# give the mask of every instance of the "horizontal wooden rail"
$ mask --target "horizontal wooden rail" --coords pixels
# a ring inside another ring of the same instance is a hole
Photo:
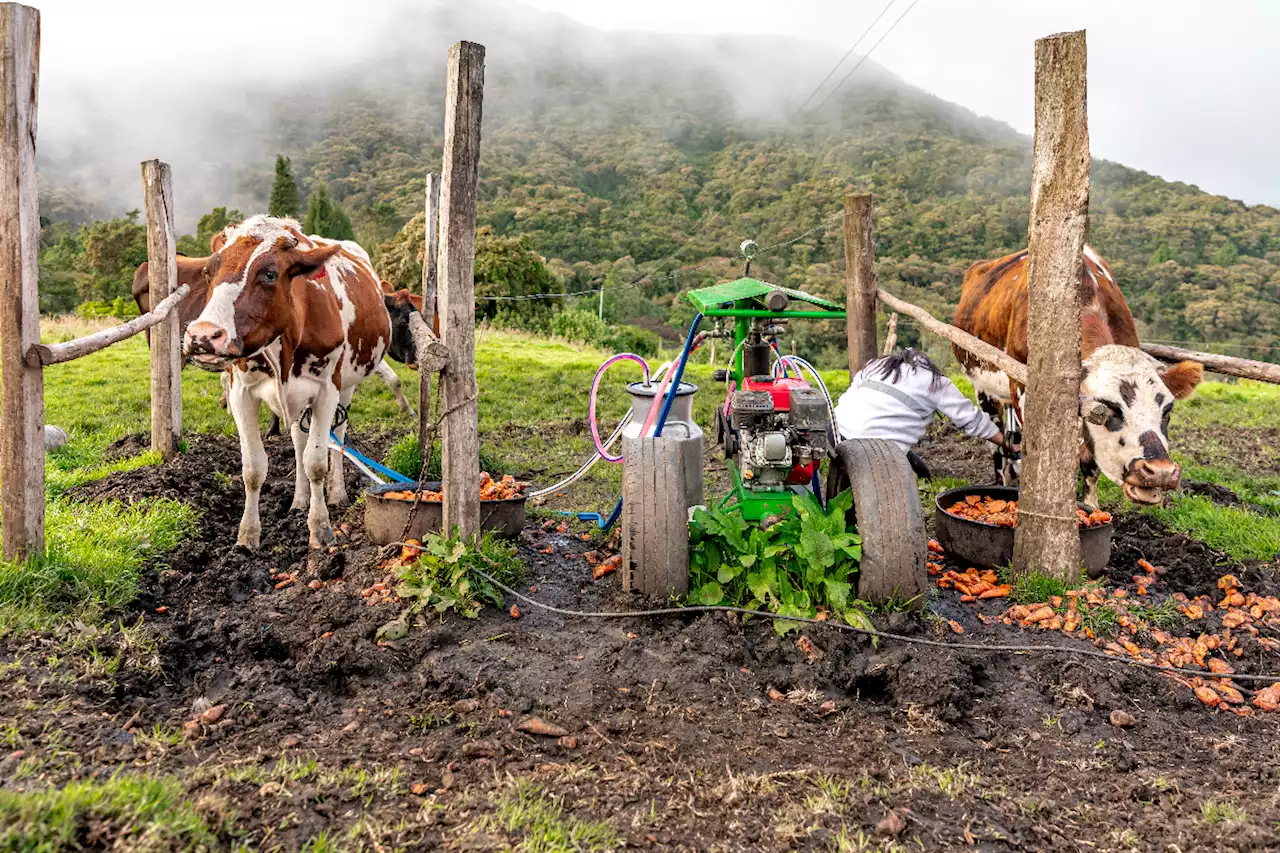
[[[1201,363],[1209,370],[1217,373],[1266,382],[1280,384],[1280,364],[1275,364],[1236,357],[1188,350],[1170,346],[1155,344],[1142,344],[1140,349],[1157,358],[1169,362],[1189,360]]]
[[[417,353],[417,367],[423,375],[422,381],[426,381],[429,374],[441,372],[447,368],[449,360],[448,350],[427,324],[421,313],[414,311],[409,315],[409,329],[414,340]]]
[[[46,366],[65,362],[94,353],[136,334],[161,322],[190,291],[189,285],[182,285],[149,312],[122,324],[71,341],[49,345],[39,344],[31,346],[25,354],[24,360],[28,367]]]
[[[1027,366],[997,348],[958,328],[940,321],[935,318],[926,310],[897,298],[882,289],[877,289],[878,299],[895,310],[911,317],[920,323],[927,330],[946,339],[984,361],[997,367],[1013,379],[1025,386],[1028,380]]]

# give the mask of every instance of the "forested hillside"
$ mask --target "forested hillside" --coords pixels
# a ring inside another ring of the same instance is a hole
[[[439,169],[445,46],[461,36],[489,46],[482,152],[480,294],[494,296],[606,288],[605,319],[670,334],[690,317],[679,292],[739,272],[738,242],[751,237],[767,248],[754,267],[763,278],[828,295],[839,293],[842,251],[837,214],[846,189],[870,190],[876,196],[879,273],[886,287],[944,314],[955,303],[964,267],[1025,245],[1030,177],[1030,139],[927,94],[868,62],[821,111],[793,112],[830,64],[826,54],[790,41],[736,38],[702,39],[596,33],[554,16],[524,10],[496,15],[487,8],[427,11],[406,20],[404,31],[428,31],[427,45],[389,38],[383,51],[315,92],[278,92],[258,99],[246,130],[220,114],[206,130],[202,163],[224,177],[223,196],[211,203],[253,211],[266,209],[276,153],[289,155],[305,196],[323,185],[350,217],[358,239],[375,254],[384,276],[402,286],[415,286],[420,269],[422,198],[425,172]],[[1280,211],[1218,197],[1114,163],[1094,161],[1090,240],[1111,263],[1147,338],[1202,342],[1267,359],[1280,355]],[[141,226],[96,202],[83,176],[67,166],[92,155],[87,141],[41,163],[46,224],[42,286],[49,311],[128,295],[129,273],[146,252]],[[484,303],[482,311],[497,322],[548,328],[552,314],[565,307],[596,307],[595,297]],[[839,363],[842,332],[813,328],[796,331],[811,356]],[[218,134],[235,139],[238,162],[219,162]],[[184,246],[198,252],[216,213]]]

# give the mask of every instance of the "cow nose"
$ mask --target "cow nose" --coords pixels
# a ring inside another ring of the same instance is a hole
[[[1164,490],[1176,490],[1180,482],[1180,467],[1170,459],[1140,459],[1135,461],[1131,468],[1131,479],[1141,486],[1148,488],[1156,488]]]
[[[189,355],[208,354],[223,356],[235,354],[229,351],[231,340],[224,328],[209,322],[197,322],[188,327],[186,334],[186,350]]]

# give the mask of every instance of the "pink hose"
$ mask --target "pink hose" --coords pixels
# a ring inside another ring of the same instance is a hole
[[[672,377],[676,372],[676,365],[672,369],[667,371],[663,378],[644,423],[640,433],[642,437],[648,435],[650,429],[653,425],[660,410],[665,397],[665,393]]]
[[[589,398],[589,411],[588,416],[590,431],[596,450],[604,461],[615,463],[622,462],[623,456],[613,456],[607,450],[599,435],[596,413],[597,396],[600,382],[608,368],[617,362],[623,360],[631,360],[642,366],[645,385],[649,385],[650,379],[649,366],[645,360],[637,355],[629,353],[622,353],[609,358],[598,368],[591,386]]]

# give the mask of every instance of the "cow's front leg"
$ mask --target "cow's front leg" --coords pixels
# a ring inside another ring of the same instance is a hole
[[[385,360],[380,362],[374,371],[379,377],[392,391],[398,406],[402,412],[411,417],[415,416],[415,411],[403,392],[401,380],[390,365]]]
[[[1083,503],[1092,510],[1099,509],[1098,487],[1099,477],[1099,473],[1096,469],[1084,475],[1084,492]]]
[[[325,487],[329,465],[329,437],[339,399],[339,391],[326,381],[313,401],[311,424],[304,452],[303,462],[310,489],[308,520],[311,547],[318,548],[332,543],[333,537],[325,495]]]
[[[242,460],[242,473],[245,490],[245,504],[239,529],[237,545],[255,551],[260,545],[261,527],[259,512],[259,495],[268,471],[268,458],[263,444],[258,421],[259,403],[245,383],[241,381],[233,384],[230,392],[229,405],[239,434]]]
[[[340,453],[332,450],[329,465],[328,503],[332,506],[345,506],[348,500],[345,484],[345,478],[344,461]],[[354,388],[346,388],[341,391],[339,398],[339,404],[345,410],[349,407]],[[345,418],[341,425],[334,428],[333,432],[339,444],[344,443],[348,422]]]

